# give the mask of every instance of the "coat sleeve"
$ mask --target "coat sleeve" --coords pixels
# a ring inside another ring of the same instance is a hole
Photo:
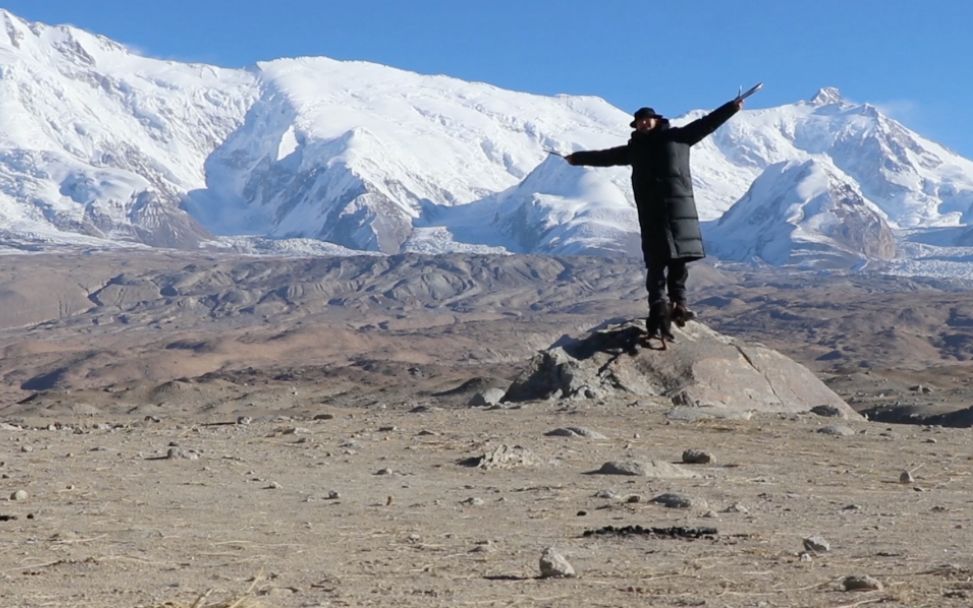
[[[694,121],[680,128],[678,135],[675,139],[681,142],[693,145],[697,143],[709,135],[736,113],[738,109],[733,101],[730,101],[705,116]]]
[[[603,167],[619,165],[627,165],[631,164],[628,145],[625,145],[604,150],[575,152],[570,155],[573,164],[577,165],[596,166]]]

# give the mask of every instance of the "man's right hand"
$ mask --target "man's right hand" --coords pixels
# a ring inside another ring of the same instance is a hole
[[[564,155],[564,160],[569,164],[573,166],[575,166],[577,163],[575,159],[573,154],[569,154],[565,156]]]

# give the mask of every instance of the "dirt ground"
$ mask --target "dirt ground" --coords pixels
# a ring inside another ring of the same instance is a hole
[[[673,404],[660,399],[609,398],[531,402],[518,407],[470,407],[470,396],[489,387],[505,387],[536,350],[615,316],[636,317],[644,307],[640,268],[596,260],[553,260],[544,258],[327,260],[198,259],[175,254],[155,257],[22,256],[0,267],[0,607],[189,607],[474,606],[682,606],[737,607],[973,606],[973,452],[970,429],[766,414],[685,422],[666,418]],[[694,271],[693,293],[705,321],[725,333],[762,341],[806,364],[859,410],[885,405],[951,411],[973,404],[969,379],[973,310],[967,293],[924,283],[855,279],[809,283],[800,278],[755,279],[701,266]],[[676,473],[633,476],[594,474],[608,461],[672,464]],[[540,578],[539,558],[551,546],[575,566],[576,578]],[[846,576],[877,578],[881,589],[845,591]],[[586,427],[605,438],[547,436],[565,427]],[[712,453],[710,464],[680,464],[689,447]],[[669,492],[683,496],[689,508],[669,508],[651,500]],[[817,536],[818,551],[804,545]]]
[[[875,602],[890,606],[969,606],[973,600],[973,534],[969,518],[973,494],[969,430],[847,422],[856,434],[844,437],[815,432],[832,421],[812,415],[759,415],[747,420],[668,421],[664,402],[544,402],[513,409],[474,408],[437,398],[428,402],[354,408],[309,405],[303,415],[254,417],[253,421],[170,418],[12,426],[0,428],[2,492],[27,491],[26,500],[0,502],[0,606],[190,606],[207,590],[209,603],[246,596],[270,607],[365,606],[852,606]],[[681,479],[592,474],[607,461],[678,462],[687,448],[705,449],[715,458],[711,464],[679,465],[696,477]],[[647,528],[715,528],[708,537],[694,539],[662,535],[585,535],[586,531],[637,525]],[[540,578],[538,559],[547,547],[557,548],[577,570],[577,578]],[[527,449],[526,458],[485,468],[464,464],[503,445]],[[883,583],[881,591],[843,591],[844,577],[868,574]],[[606,439],[545,436],[552,429],[581,426],[605,435]],[[681,493],[693,503],[689,508],[667,508],[650,500],[664,493]],[[823,536],[831,550],[801,556],[805,537]],[[915,481],[900,484],[900,473],[909,470]]]

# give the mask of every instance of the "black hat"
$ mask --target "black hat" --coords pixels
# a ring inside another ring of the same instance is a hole
[[[662,115],[657,113],[653,108],[649,107],[643,107],[634,112],[634,120],[630,123],[630,127],[634,128],[638,120],[645,118],[656,118],[660,119],[664,118]]]

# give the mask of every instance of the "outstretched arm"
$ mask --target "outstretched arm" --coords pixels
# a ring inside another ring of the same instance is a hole
[[[627,145],[617,147],[603,150],[593,151],[579,151],[565,156],[565,160],[572,165],[598,166],[603,167],[619,165],[626,165],[630,164],[629,153],[629,149]]]
[[[678,140],[690,145],[694,145],[713,132],[742,108],[744,102],[742,98],[738,98],[726,103],[707,115],[679,128],[679,135]]]

